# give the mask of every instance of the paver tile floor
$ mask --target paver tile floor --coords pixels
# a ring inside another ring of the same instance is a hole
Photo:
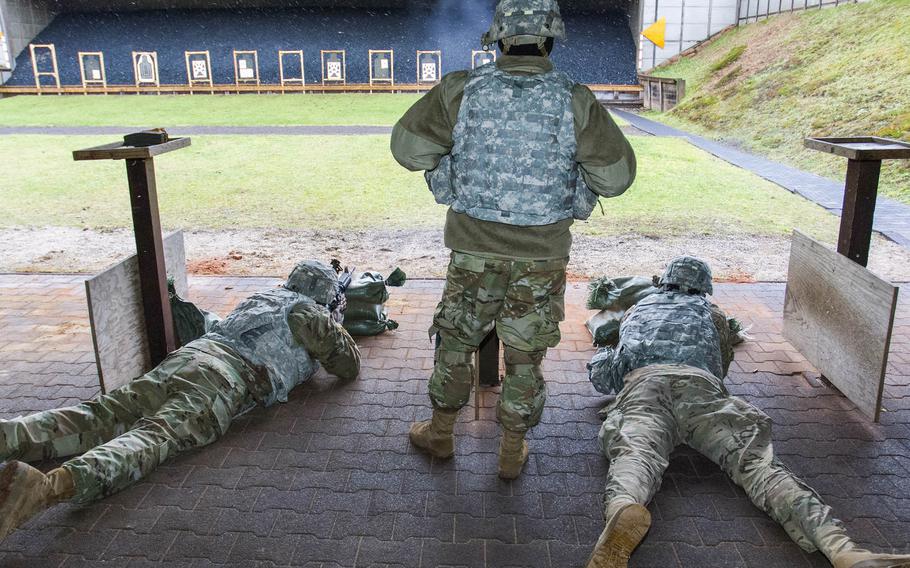
[[[585,327],[585,283],[569,284],[562,344],[548,354],[545,364],[549,395],[542,423],[530,435],[531,457],[520,480],[507,484],[496,477],[498,430],[495,418],[496,388],[482,392],[481,419],[474,422],[474,407],[465,408],[456,427],[457,453],[451,461],[432,460],[413,450],[405,435],[412,420],[430,415],[425,383],[433,360],[426,331],[443,282],[415,280],[393,291],[388,310],[401,327],[380,337],[360,340],[364,359],[361,379],[346,384],[323,373],[293,392],[287,404],[254,411],[236,420],[222,441],[177,458],[131,489],[89,506],[58,505],[0,543],[0,566],[204,566],[208,565],[341,567],[515,566],[565,568],[582,566],[602,527],[601,494],[607,465],[597,446],[598,410],[607,401],[587,383],[585,365],[593,353]],[[872,424],[846,399],[822,380],[780,334],[783,284],[719,284],[715,300],[751,327],[752,341],[740,346],[727,383],[731,391],[763,409],[774,419],[775,448],[785,463],[820,492],[862,545],[910,553],[910,303],[900,304],[881,424]],[[707,459],[682,447],[675,452],[662,487],[651,505],[653,527],[631,563],[639,567],[795,567],[828,566],[821,554],[805,554]],[[0,275],[0,418],[76,403],[99,393],[84,295],[83,276]],[[266,278],[191,277],[191,299],[223,315],[245,296],[279,281]]]

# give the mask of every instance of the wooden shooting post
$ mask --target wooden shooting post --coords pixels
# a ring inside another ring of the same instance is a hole
[[[190,146],[191,138],[174,138],[162,143],[145,146],[128,146],[120,142],[74,151],[73,160],[125,160],[129,187],[143,309],[148,335],[150,362],[153,367],[162,361],[176,347],[173,320],[168,296],[165,263],[157,198],[157,192],[154,168],[154,157],[169,152]]]
[[[910,144],[895,140],[876,137],[853,137],[849,138],[807,138],[804,145],[808,148],[848,158],[848,164],[844,198],[837,251],[863,266],[867,266],[873,227],[873,221],[882,159],[910,159]]]
[[[843,208],[836,252],[797,231],[793,235],[784,310],[783,334],[831,383],[875,421],[879,421],[885,377],[899,289],[866,269],[871,242],[881,161],[885,159],[910,159],[910,145],[899,141],[873,137],[811,138],[805,140],[806,147],[848,158],[848,165]]]

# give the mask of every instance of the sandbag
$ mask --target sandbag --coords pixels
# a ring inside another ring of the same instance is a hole
[[[374,336],[398,327],[398,323],[388,318],[385,308],[385,303],[389,297],[388,286],[402,286],[406,280],[406,275],[400,268],[396,268],[387,279],[377,272],[367,271],[354,277],[345,291],[347,305],[344,316],[343,327],[353,336]]]

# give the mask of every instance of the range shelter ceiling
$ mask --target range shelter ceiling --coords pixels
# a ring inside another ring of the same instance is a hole
[[[471,67],[471,50],[480,48],[479,38],[491,22],[495,0],[450,0],[407,2],[357,0],[353,3],[312,0],[297,2],[298,7],[254,7],[247,1],[232,9],[222,8],[228,3],[199,0],[172,0],[168,2],[133,0],[132,5],[142,7],[167,5],[169,9],[112,11],[99,9],[103,4],[94,0],[68,0],[57,5],[62,11],[31,43],[55,44],[62,85],[80,85],[77,52],[103,51],[109,85],[134,84],[131,51],[157,51],[161,84],[187,84],[184,51],[210,51],[214,82],[221,85],[234,83],[232,50],[258,50],[262,83],[278,83],[278,50],[304,50],[307,83],[318,83],[321,79],[320,50],[346,50],[347,83],[368,83],[368,50],[394,49],[396,82],[416,83],[416,50],[442,50],[442,73]],[[606,84],[636,84],[636,49],[630,26],[629,6],[625,3],[584,0],[561,1],[569,38],[555,47],[552,59],[578,82]],[[7,85],[34,85],[27,49],[17,59],[17,67]]]

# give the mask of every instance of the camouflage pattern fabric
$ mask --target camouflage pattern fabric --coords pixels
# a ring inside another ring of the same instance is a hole
[[[468,77],[453,134],[454,145],[449,160],[442,160],[437,168],[441,173],[430,173],[427,178],[438,201],[444,203],[453,197],[451,209],[477,219],[521,226],[541,226],[576,217],[584,218],[591,214],[597,199],[587,186],[579,182],[578,164],[575,160],[577,146],[572,103],[574,83],[563,73],[556,70],[534,75],[510,75],[493,64],[474,69]]]
[[[720,378],[697,368],[678,365],[651,365],[636,370],[625,377],[625,387],[609,408],[598,438],[604,453],[610,461],[604,500],[606,518],[623,505],[632,502],[646,505],[658,490],[672,450],[683,443],[702,453],[723,469],[732,480],[746,491],[753,503],[781,525],[800,547],[809,552],[819,549],[827,553],[834,547],[843,545],[843,527],[815,491],[794,475],[775,458],[771,438],[771,420],[763,412],[742,400],[729,395]]]
[[[255,294],[244,300],[226,317],[215,325],[208,337],[229,345],[253,366],[266,370],[272,384],[266,391],[253,393],[260,405],[270,406],[278,402],[286,402],[290,390],[309,378],[318,370],[318,363],[296,339],[288,324],[289,315],[294,307],[302,303],[316,306],[312,299],[285,288],[276,288]],[[330,313],[323,306],[326,316]]]
[[[339,290],[338,276],[334,269],[316,260],[306,260],[297,264],[289,276],[284,286],[290,290],[309,297],[314,301],[328,306],[336,300]]]
[[[550,37],[561,39],[566,39],[566,32],[564,22],[561,16],[559,6],[556,0],[501,0],[497,5],[491,27],[481,38],[481,45],[490,46],[500,39],[515,36],[527,36]]]
[[[320,305],[309,303],[298,303],[291,311],[288,321],[288,326],[295,340],[330,373],[342,379],[349,380],[356,378],[360,370],[360,351],[353,339],[343,327],[331,317],[327,309]],[[301,382],[310,377],[300,377]]]
[[[704,294],[713,294],[712,275],[710,267],[702,260],[689,256],[681,256],[672,260],[667,267],[659,282],[663,287],[674,287],[685,292],[692,292]]]
[[[148,475],[160,464],[182,452],[212,443],[226,432],[233,417],[254,404],[248,384],[268,383],[268,378],[255,372],[234,350],[218,342],[203,337],[174,352],[153,370],[122,387],[95,399],[72,407],[50,410],[28,416],[0,422],[0,459],[35,461],[83,454],[61,465],[72,473],[76,489],[75,502],[88,502],[116,493]]]
[[[453,251],[443,296],[435,311],[430,336],[437,335],[436,363],[429,382],[429,394],[434,407],[456,411],[466,405],[470,396],[474,371],[472,355],[494,326],[503,345],[506,371],[497,410],[499,421],[504,428],[524,432],[539,422],[546,396],[546,389],[540,364],[548,348],[556,346],[560,339],[559,322],[564,319],[565,270],[567,259],[536,261],[494,259]]]
[[[703,296],[664,290],[645,297],[626,313],[620,326],[617,348],[605,347],[597,352],[588,367],[591,380],[597,390],[609,394],[623,389],[623,378],[629,371],[653,364],[683,364],[699,368],[723,378],[732,359],[731,339],[726,317]]]

